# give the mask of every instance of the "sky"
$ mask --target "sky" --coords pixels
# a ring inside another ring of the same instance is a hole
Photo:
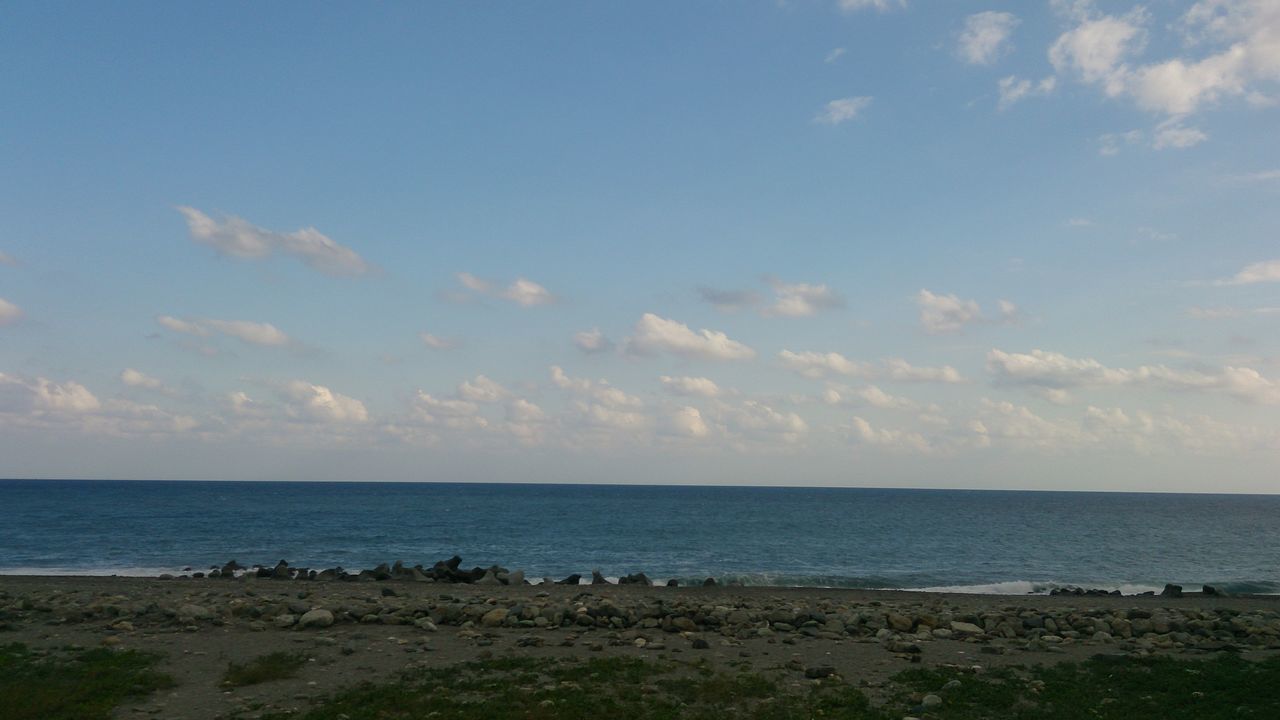
[[[0,477],[666,483],[1280,493],[1280,4],[1270,0],[1127,1],[745,0],[738,2],[383,3],[3,3],[0,28]]]

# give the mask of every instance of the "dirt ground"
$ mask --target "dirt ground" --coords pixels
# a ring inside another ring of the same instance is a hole
[[[941,638],[919,643],[919,654],[894,653],[873,637],[820,638],[797,633],[741,639],[716,632],[679,633],[646,630],[644,648],[608,629],[575,627],[529,628],[474,628],[443,625],[433,632],[410,625],[339,623],[318,630],[255,629],[245,622],[192,625],[140,622],[124,633],[110,621],[66,621],[33,613],[15,620],[11,612],[0,644],[23,643],[34,648],[97,647],[106,644],[158,654],[164,658],[159,667],[176,679],[177,686],[123,706],[118,717],[208,720],[233,716],[250,718],[267,709],[303,710],[321,697],[360,682],[390,680],[406,669],[512,656],[588,658],[608,655],[709,663],[720,670],[768,672],[802,685],[805,667],[830,666],[845,679],[865,687],[873,697],[889,677],[917,662],[926,666],[947,664],[988,668],[1008,664],[1027,665],[1079,660],[1101,653],[1125,653],[1121,644],[1070,643],[1028,650],[1019,640],[980,642]],[[398,600],[430,602],[444,595],[461,600],[500,597],[562,599],[607,597],[625,603],[649,596],[715,605],[772,604],[800,606],[943,607],[963,611],[1087,608],[1227,608],[1243,613],[1280,611],[1280,598],[1266,596],[1218,598],[984,596],[827,589],[577,586],[483,587],[403,583],[394,585]],[[134,578],[0,576],[0,608],[21,598],[109,597],[152,601],[162,604],[209,592],[237,593],[239,581],[164,581]],[[303,652],[309,660],[295,678],[239,688],[225,688],[220,681],[230,662],[242,663],[273,651]],[[306,583],[306,602],[317,605],[356,601],[375,603],[381,595],[380,583]],[[253,597],[263,601],[297,597],[299,584],[248,583]],[[1260,657],[1278,650],[1245,649],[1245,657]]]

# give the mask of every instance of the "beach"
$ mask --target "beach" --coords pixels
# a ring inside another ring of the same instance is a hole
[[[1280,654],[1280,596],[1007,596],[815,588],[525,584],[481,585],[404,580],[323,581],[259,578],[250,573],[236,579],[180,578],[0,576],[0,644],[21,643],[35,650],[106,647],[156,653],[175,686],[121,705],[116,717],[157,717],[192,720],[304,711],[326,696],[359,683],[391,681],[404,670],[510,657],[555,658],[627,657],[695,662],[717,670],[767,673],[785,683],[805,684],[836,675],[862,689],[873,701],[894,675],[909,667],[993,668],[1078,661],[1097,655],[1203,657],[1227,652],[1255,660]],[[279,650],[307,656],[296,677],[240,688],[225,687],[220,680],[227,668]]]

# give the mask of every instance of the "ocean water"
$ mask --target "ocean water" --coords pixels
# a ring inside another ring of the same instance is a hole
[[[948,590],[1021,594],[1070,585],[1138,592],[1174,582],[1193,590],[1206,583],[1233,592],[1280,593],[1280,496],[861,489],[478,484],[154,482],[0,480],[0,573],[153,575],[189,567],[199,571],[235,559],[244,564],[273,564],[282,558],[299,567],[361,569],[396,560],[427,565],[459,553],[466,567],[499,564],[537,577],[601,571],[611,577],[642,571],[652,578],[741,580],[744,584]]]

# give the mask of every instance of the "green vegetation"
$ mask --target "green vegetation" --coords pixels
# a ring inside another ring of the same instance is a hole
[[[112,710],[126,699],[147,694],[155,690],[172,686],[171,678],[150,668],[159,660],[156,656],[136,652],[99,649],[84,651],[67,651],[45,655],[33,651],[21,644],[0,645],[0,712],[8,720],[104,720],[111,717]]]
[[[594,720],[601,717],[622,717],[649,720],[744,718],[783,720],[819,717],[841,720],[879,719],[863,695],[838,679],[788,689],[764,675],[715,673],[703,665],[622,658],[603,658],[586,661],[520,658],[506,658],[413,672],[399,682],[387,685],[367,684],[340,694],[304,716],[308,720],[407,720],[411,718],[436,717],[460,720]]]
[[[397,682],[383,685],[366,684],[336,695],[304,716],[306,720],[405,720],[422,717],[497,720],[537,720],[623,717],[650,720],[711,720],[715,718],[878,720],[898,720],[908,714],[933,720],[1024,719],[1047,720],[1089,718],[1128,720],[1159,719],[1280,718],[1280,656],[1256,663],[1224,655],[1210,660],[1098,657],[1080,664],[994,670],[978,675],[964,669],[913,669],[898,674],[875,705],[845,678],[805,681],[784,670],[759,673],[713,671],[708,665],[614,657],[588,660],[508,658],[416,671]]]
[[[1147,718],[1211,720],[1219,718],[1280,718],[1280,655],[1254,663],[1230,654],[1203,661],[1162,658],[1138,659],[1100,656],[1080,664],[1066,664],[1034,669],[1008,669],[977,676],[960,671],[916,670],[904,672],[895,679],[905,690],[898,700],[905,705],[921,693],[937,693],[944,704],[930,710],[929,716],[945,720],[998,718],[1050,720],[1084,718],[1135,720]],[[960,685],[942,693],[939,689],[952,680]]]
[[[303,655],[284,652],[275,652],[255,658],[244,664],[230,663],[222,681],[225,686],[238,687],[252,685],[270,681],[292,678],[296,675],[297,671],[307,663],[307,658]]]

